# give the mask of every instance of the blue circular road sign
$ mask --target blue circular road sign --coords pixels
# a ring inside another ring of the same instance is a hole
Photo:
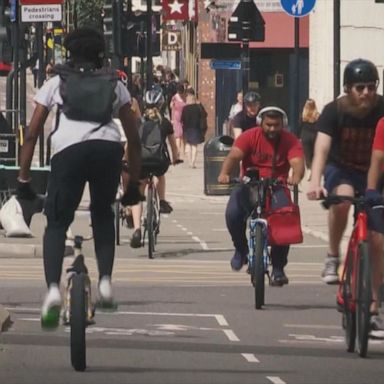
[[[281,5],[284,11],[290,15],[296,17],[302,17],[308,15],[313,9],[315,5],[316,1],[317,0],[280,0]]]

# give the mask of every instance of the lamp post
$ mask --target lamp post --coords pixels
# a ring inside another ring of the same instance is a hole
[[[333,29],[334,33],[334,98],[338,97],[340,93],[340,0],[333,0],[334,12],[334,20],[333,18],[334,25]]]

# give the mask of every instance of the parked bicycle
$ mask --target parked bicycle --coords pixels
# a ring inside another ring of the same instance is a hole
[[[70,267],[66,269],[67,275],[67,283],[63,319],[63,323],[70,326],[70,336],[71,364],[76,371],[84,371],[86,367],[86,327],[94,323],[94,316],[95,310],[92,303],[91,288],[91,282],[82,252],[82,243],[87,240],[91,240],[93,237],[74,236],[72,240],[74,241],[75,259]]]
[[[361,357],[366,357],[368,349],[368,342],[370,327],[370,308],[372,301],[371,266],[367,237],[368,233],[367,222],[367,203],[364,197],[356,197],[331,195],[325,198],[322,204],[326,208],[334,204],[338,204],[344,202],[350,202],[354,208],[354,223],[347,249],[337,295],[337,304],[339,309],[342,313],[342,325],[345,332],[345,339],[348,352],[354,352],[357,338],[357,346],[356,350]]]

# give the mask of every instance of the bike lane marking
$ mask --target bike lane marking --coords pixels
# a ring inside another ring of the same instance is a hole
[[[246,362],[253,363],[260,363],[260,362],[254,354],[248,353],[242,353],[241,355],[248,361]]]
[[[281,377],[273,376],[266,376],[266,378],[274,384],[285,384],[287,383],[280,378]]]

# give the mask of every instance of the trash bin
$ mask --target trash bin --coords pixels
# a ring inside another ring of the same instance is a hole
[[[218,136],[212,138],[205,143],[204,148],[204,193],[207,195],[229,195],[234,185],[219,184],[217,180],[224,160],[231,148],[231,144],[232,138],[228,136]],[[239,176],[239,167],[233,170],[231,177],[235,178]]]

